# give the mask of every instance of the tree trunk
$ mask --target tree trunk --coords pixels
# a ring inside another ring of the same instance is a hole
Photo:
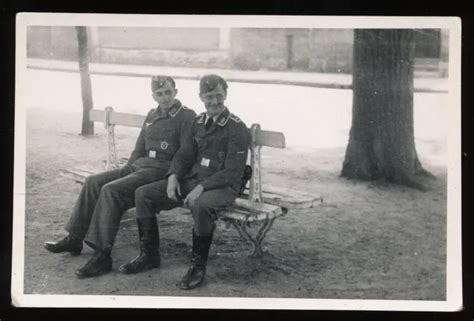
[[[352,127],[341,174],[343,177],[366,180],[385,179],[390,182],[422,188],[416,181],[415,175],[419,173],[425,173],[417,156],[414,139],[413,95],[414,67],[414,35],[412,30],[398,29],[357,29],[354,33],[353,78],[353,104]]]
[[[91,80],[89,70],[89,55],[87,33],[86,27],[78,26],[76,29],[78,44],[78,52],[79,64],[81,83],[81,92],[83,107],[83,111],[82,126],[81,135],[94,135],[94,123],[90,121],[89,116],[89,112],[93,107],[93,103],[91,85]]]

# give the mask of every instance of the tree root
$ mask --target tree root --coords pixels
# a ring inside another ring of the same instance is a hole
[[[425,192],[428,190],[427,186],[426,186],[417,180],[413,179],[412,177],[403,176],[399,176],[389,179],[386,180],[391,183],[405,186],[419,190]]]
[[[430,172],[421,167],[421,168],[416,169],[415,175],[418,175],[425,178],[436,179],[436,176]]]

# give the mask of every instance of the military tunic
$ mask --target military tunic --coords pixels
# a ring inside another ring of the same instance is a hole
[[[191,127],[196,115],[194,111],[184,106],[177,100],[167,113],[159,108],[150,110],[142,127],[129,161],[124,167],[107,171],[87,177],[74,208],[66,229],[75,238],[82,239],[93,248],[108,251],[112,248],[119,225],[121,217],[126,210],[135,206],[135,192],[138,187],[158,181],[165,177],[175,153],[189,136]]]
[[[197,233],[208,228],[216,218],[217,211],[232,205],[240,190],[241,180],[247,159],[250,137],[249,131],[243,122],[226,108],[210,128],[206,129],[205,124],[206,113],[198,115],[192,125],[191,135],[185,144],[176,154],[169,169],[167,175],[176,174],[180,183],[183,198],[198,184],[202,185],[204,190],[191,209],[194,219],[194,228]],[[179,205],[167,197],[167,180],[138,188],[136,193],[137,209],[137,215],[144,217],[149,217],[162,210],[170,209]]]
[[[136,167],[145,168],[151,167],[156,168],[164,168],[168,169],[173,157],[181,145],[181,142],[185,140],[185,135],[180,134],[189,129],[195,116],[195,112],[177,102],[168,113],[160,114],[157,109],[152,109],[147,116],[136,143],[134,150],[129,158],[128,165],[132,165]]]

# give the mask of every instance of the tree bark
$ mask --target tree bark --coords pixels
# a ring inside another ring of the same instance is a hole
[[[78,56],[80,73],[81,85],[81,92],[83,108],[82,127],[81,131],[81,135],[85,135],[85,136],[94,134],[94,123],[90,121],[89,115],[89,111],[93,108],[93,102],[91,84],[91,80],[89,70],[89,50],[88,45],[87,32],[86,27],[80,26],[76,26],[76,31],[78,43]]]
[[[423,188],[420,184],[416,182],[415,175],[421,173],[426,173],[418,159],[415,146],[414,133],[413,98],[414,64],[414,34],[412,30],[398,29],[357,29],[354,33],[353,76],[353,104],[352,127],[341,174],[344,177],[365,180],[385,179],[389,182]]]

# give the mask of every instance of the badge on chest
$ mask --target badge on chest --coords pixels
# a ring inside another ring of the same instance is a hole
[[[202,158],[201,161],[201,165],[207,167],[209,167],[210,163],[210,159],[204,158]]]

